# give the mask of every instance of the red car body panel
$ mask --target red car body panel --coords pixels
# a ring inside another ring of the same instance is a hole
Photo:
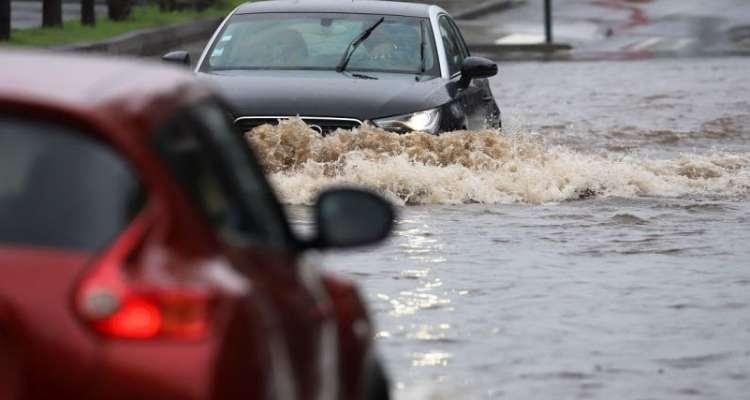
[[[190,74],[171,68],[77,56],[11,52],[0,54],[4,72],[0,82],[0,114],[54,121],[75,126],[109,144],[134,167],[148,195],[146,205],[118,238],[96,254],[0,244],[0,398],[4,400],[60,398],[118,399],[352,399],[363,398],[365,365],[371,343],[368,316],[354,284],[340,277],[324,276],[311,267],[299,264],[295,251],[230,245],[221,241],[153,148],[153,133],[177,112],[204,99],[216,98],[212,89],[193,80]],[[79,315],[82,299],[88,289],[102,284],[113,290],[149,290],[153,288],[184,288],[211,295],[211,322],[207,337],[194,340],[171,340],[167,338],[133,340],[102,337]]]
[[[10,249],[4,246],[0,251],[0,264],[3,268],[0,284],[1,301],[5,304],[5,312],[0,323],[5,333],[5,348],[20,350],[11,359],[10,364],[22,372],[10,386],[22,385],[26,382],[44,383],[36,385],[25,385],[26,395],[32,398],[47,398],[52,396],[71,397],[80,393],[80,388],[89,389],[96,375],[98,360],[96,345],[71,312],[71,293],[74,284],[81,275],[91,259],[91,255],[43,249],[22,248]],[[75,365],[76,369],[70,370],[69,365]]]

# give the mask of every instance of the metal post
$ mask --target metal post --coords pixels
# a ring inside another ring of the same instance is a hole
[[[11,4],[10,0],[0,0],[0,40],[8,40],[10,37],[11,15]]]
[[[545,0],[544,6],[545,10],[544,9],[545,15],[545,28],[546,44],[553,44],[552,23],[552,13],[551,0]]]

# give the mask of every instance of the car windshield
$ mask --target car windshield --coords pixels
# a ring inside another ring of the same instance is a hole
[[[437,76],[439,72],[432,32],[428,19],[422,18],[360,14],[326,13],[261,13],[236,15],[231,18],[213,44],[201,68],[204,71],[247,69],[284,70],[335,70],[354,41],[366,30],[383,18],[382,22],[355,48],[346,66],[347,71],[407,73]]]

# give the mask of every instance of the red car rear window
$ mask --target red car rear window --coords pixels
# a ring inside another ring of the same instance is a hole
[[[0,246],[16,245],[95,250],[107,244],[125,227],[141,206],[143,192],[136,177],[125,160],[109,147],[71,128],[50,123],[0,116]]]

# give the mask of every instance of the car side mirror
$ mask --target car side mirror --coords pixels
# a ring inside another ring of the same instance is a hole
[[[190,66],[191,62],[191,58],[189,52],[182,50],[173,51],[166,54],[162,56],[162,60],[169,63],[173,63],[182,65],[186,66]]]
[[[310,247],[321,249],[328,248],[344,248],[361,246],[378,243],[388,237],[392,230],[395,217],[395,211],[391,204],[379,196],[366,191],[346,188],[340,188],[326,191],[320,195],[314,207],[317,237],[310,243]]]
[[[468,86],[472,79],[477,79],[488,78],[494,76],[498,73],[498,68],[496,63],[488,59],[481,57],[468,57],[463,60],[461,71],[461,77],[460,84],[464,87]]]

